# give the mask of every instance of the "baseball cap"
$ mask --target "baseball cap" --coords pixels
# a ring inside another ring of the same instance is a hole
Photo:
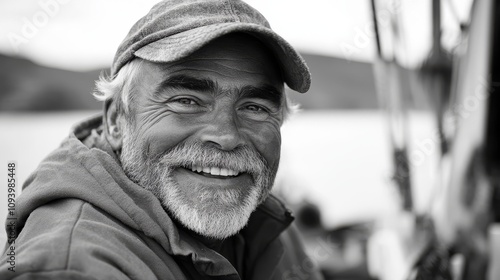
[[[230,33],[243,32],[254,36],[269,48],[275,56],[281,68],[285,82],[291,89],[303,93],[309,89],[311,80],[308,68],[300,54],[287,42],[272,30],[267,20],[256,10],[241,0],[166,0],[158,3],[146,15],[136,22],[118,48],[111,69],[111,75],[115,76],[123,66],[136,57],[159,63],[173,62],[188,56],[213,40]]]

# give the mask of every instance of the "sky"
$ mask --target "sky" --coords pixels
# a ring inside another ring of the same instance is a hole
[[[132,25],[150,9],[158,0],[25,0],[21,1],[0,0],[0,53],[25,57],[43,65],[75,70],[89,70],[110,65],[117,47]],[[300,51],[315,54],[334,56],[356,61],[372,61],[375,53],[370,0],[247,0],[248,3],[258,9],[271,23],[272,28]],[[429,32],[424,31],[429,28],[429,14],[430,0],[403,0],[404,11],[401,15],[412,37],[407,47],[409,52],[424,53],[429,44]],[[469,0],[443,0],[444,5],[451,4],[458,7],[458,15],[465,17]],[[453,19],[448,14],[447,19]],[[378,0],[384,2],[391,0]]]

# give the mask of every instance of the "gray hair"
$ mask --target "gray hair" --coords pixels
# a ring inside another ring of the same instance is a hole
[[[102,72],[98,80],[96,81],[95,85],[96,87],[92,95],[99,101],[106,101],[111,99],[115,100],[117,108],[120,113],[123,112],[127,117],[130,113],[130,104],[133,97],[132,93],[134,89],[136,82],[140,76],[143,61],[139,59],[134,59],[121,68],[119,72],[114,76],[109,76]]]
[[[141,59],[134,59],[126,64],[120,70],[114,77],[108,76],[103,73],[95,83],[96,87],[92,95],[99,101],[106,101],[112,99],[116,102],[117,109],[119,113],[124,113],[125,117],[130,121],[134,121],[131,115],[131,109],[130,105],[133,98],[132,92],[134,91],[136,82],[141,76],[140,74],[142,70],[143,60]],[[287,93],[284,93],[283,116],[283,123],[291,115],[299,111],[299,105],[290,100]]]

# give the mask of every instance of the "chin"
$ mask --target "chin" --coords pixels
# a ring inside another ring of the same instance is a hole
[[[183,226],[196,233],[202,236],[217,239],[224,239],[237,234],[240,230],[246,226],[250,216],[260,203],[264,195],[262,190],[253,185],[248,191],[243,193],[235,189],[227,190],[219,190],[198,188],[197,192],[197,197],[188,197],[177,187],[162,188],[161,201],[163,205]]]

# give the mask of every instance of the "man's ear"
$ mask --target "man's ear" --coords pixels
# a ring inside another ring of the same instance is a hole
[[[122,147],[123,133],[122,128],[122,118],[121,114],[118,114],[116,103],[117,102],[112,99],[105,101],[104,108],[105,137],[111,146],[114,151],[119,151]]]

